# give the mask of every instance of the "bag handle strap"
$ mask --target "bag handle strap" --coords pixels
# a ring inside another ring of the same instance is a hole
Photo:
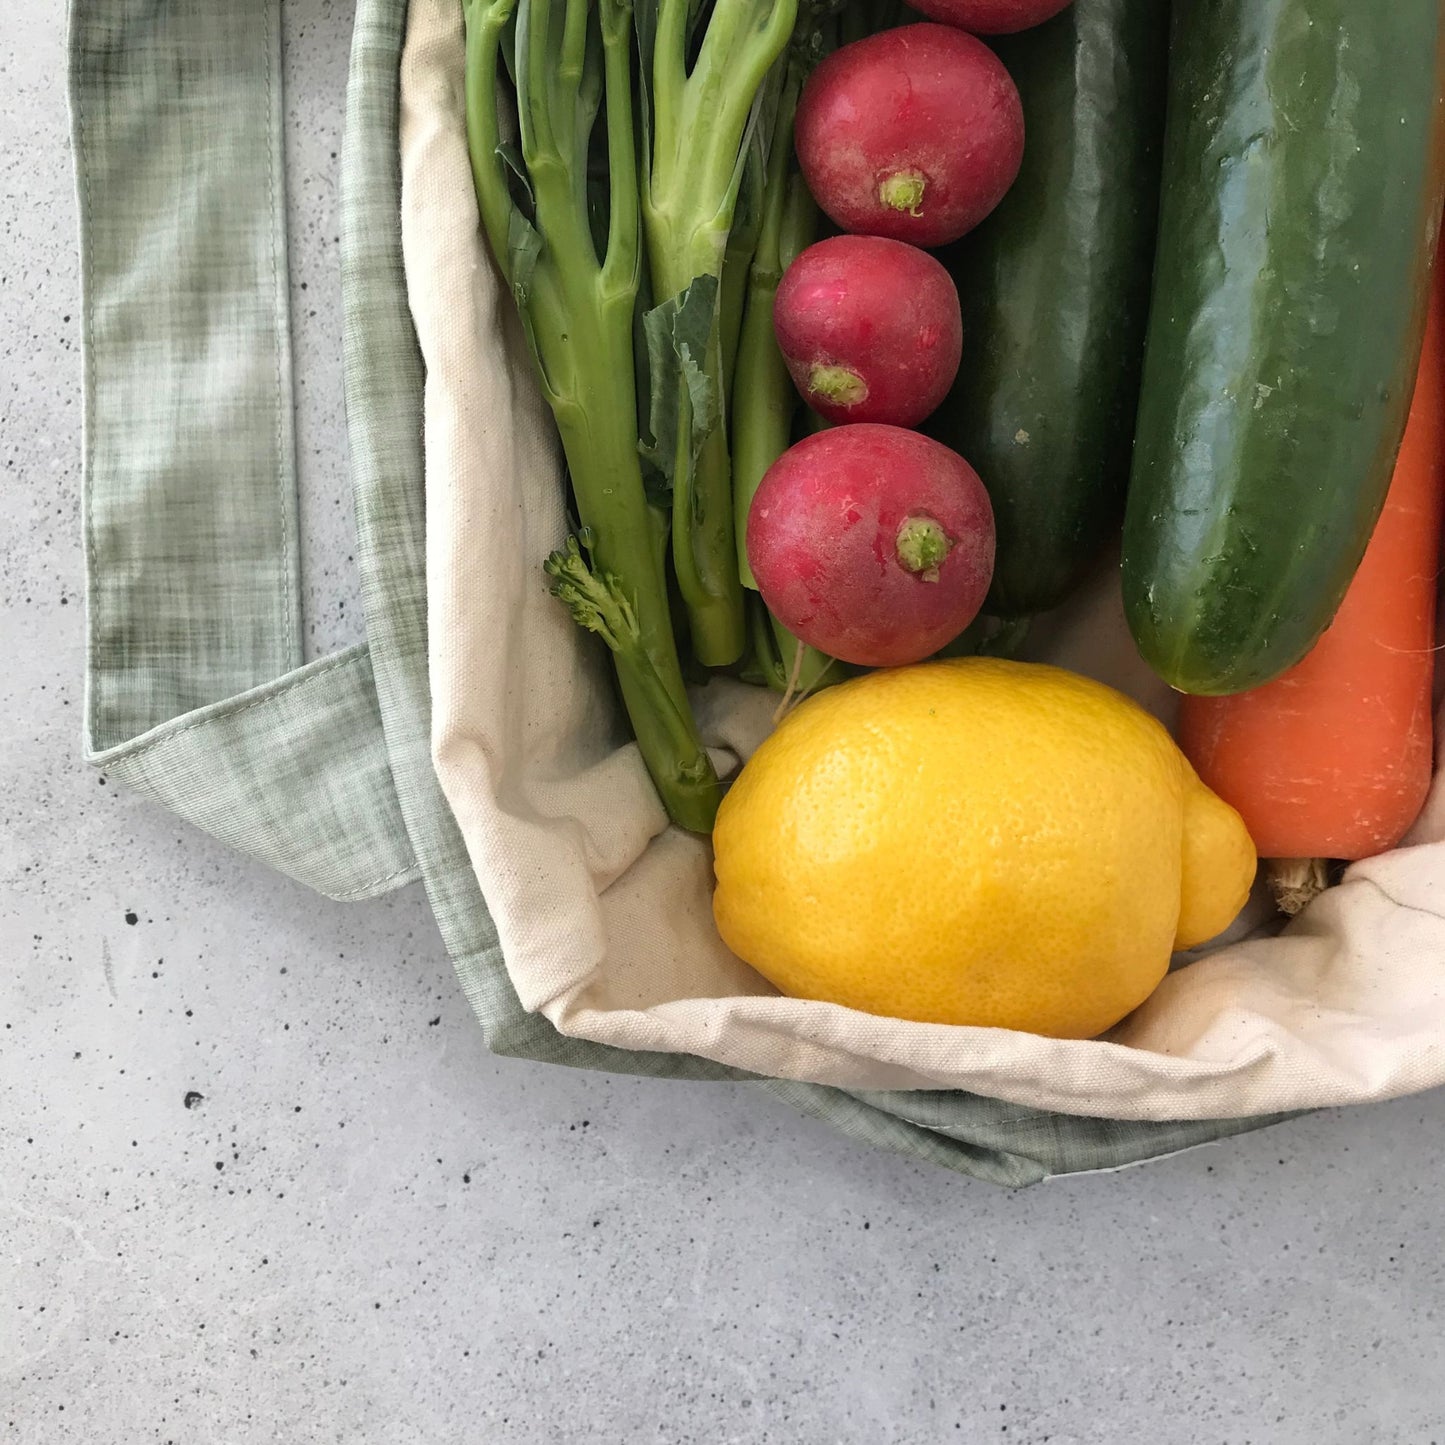
[[[86,751],[89,761],[216,836],[334,898],[382,893],[420,876],[396,799],[368,650],[363,644],[302,667],[282,116],[279,0],[72,0],[69,44],[71,112],[81,231],[85,431],[83,510],[87,575]]]

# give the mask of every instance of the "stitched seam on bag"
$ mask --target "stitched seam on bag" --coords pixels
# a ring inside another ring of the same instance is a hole
[[[86,560],[85,615],[85,651],[86,661],[84,722],[87,746],[94,738],[95,618],[96,564],[92,496],[92,481],[94,465],[94,396],[96,384],[96,356],[94,324],[93,240],[91,234],[91,218],[94,212],[88,146],[86,141],[83,97],[86,81],[82,73],[73,89],[77,137],[77,162],[83,198],[80,222],[84,365],[82,433],[82,486],[83,542]],[[72,10],[72,23],[78,30],[84,23],[79,14]],[[81,42],[76,37],[71,43],[77,47]]]
[[[953,1137],[949,1132],[950,1126],[937,1122],[929,1123],[889,1108],[888,1112],[898,1119],[915,1127],[932,1132],[941,1133],[948,1137]],[[1039,1117],[1035,1115],[1022,1115],[990,1121],[994,1127],[1002,1128],[1033,1122]]]
[[[364,895],[382,884],[403,878],[418,880],[423,876],[420,864],[414,863],[406,867],[399,869],[347,890],[335,892],[332,896],[337,901],[348,901]]]
[[[280,524],[284,572],[282,583],[284,626],[284,655],[288,662],[294,655],[294,623],[292,613],[292,592],[293,572],[289,529],[284,437],[284,408],[290,405],[290,399],[283,395],[282,353],[283,339],[282,314],[284,310],[277,260],[276,225],[285,226],[285,216],[278,209],[275,163],[277,147],[274,83],[280,37],[273,38],[274,8],[268,0],[264,6],[266,58],[268,196],[272,229],[270,252],[273,294],[276,310],[273,354],[275,371],[276,405],[275,445],[276,449],[276,476],[280,507]]]
[[[119,749],[105,750],[111,761],[132,760],[171,742],[189,732],[237,717],[255,708],[267,705],[290,691],[309,685],[314,679],[362,660],[365,654],[353,653],[317,667],[305,676],[279,685],[263,695],[232,710],[225,710],[197,720],[146,743],[127,749],[121,744]],[[102,766],[92,757],[92,765]]]

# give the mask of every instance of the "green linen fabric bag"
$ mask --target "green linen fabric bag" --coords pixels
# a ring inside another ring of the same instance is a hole
[[[96,767],[211,834],[334,900],[365,899],[422,880],[464,990],[495,1052],[580,1067],[701,1081],[751,1077],[689,1055],[627,1051],[564,1036],[517,1001],[467,852],[432,770],[427,662],[421,360],[408,305],[401,253],[398,79],[408,0],[358,0],[342,162],[342,268],[347,416],[368,641],[302,665],[278,0],[71,0],[69,56],[74,150],[81,229],[85,432],[83,519],[87,576],[86,755]],[[1122,1167],[1273,1122],[1273,1118],[1150,1123],[1055,1115],[960,1092],[861,1093],[787,1081],[757,1083],[854,1137],[993,1182],[1017,1186],[1060,1174]]]

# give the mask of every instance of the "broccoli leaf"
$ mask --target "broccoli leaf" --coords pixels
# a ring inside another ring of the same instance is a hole
[[[509,224],[507,270],[508,278],[519,308],[525,310],[530,291],[531,281],[543,249],[542,238],[532,222],[514,206],[511,212]]]
[[[676,482],[678,465],[694,465],[703,445],[719,421],[720,399],[717,386],[705,365],[716,317],[719,285],[717,276],[702,275],[674,297],[645,313],[642,324],[647,346],[650,405],[647,433],[641,444],[649,495],[654,501],[664,499]]]
[[[511,142],[501,142],[496,149],[496,153],[517,183],[519,189],[526,198],[529,211],[535,207],[535,198],[520,148]]]

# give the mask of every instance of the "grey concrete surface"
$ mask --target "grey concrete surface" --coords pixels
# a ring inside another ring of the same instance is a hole
[[[1445,1273],[1440,1250],[1445,1114],[1439,1095],[1308,1120],[1134,1171],[1006,1193],[855,1146],[744,1087],[674,1085],[572,1073],[487,1057],[417,891],[354,907],[323,903],[106,784],[78,761],[81,672],[77,298],[59,0],[40,0],[0,17],[0,604],[6,661],[0,672],[0,1441],[17,1445],[313,1445],[555,1445],[997,1441],[1007,1445],[1421,1445],[1445,1441]],[[311,541],[305,581],[314,652],[354,635],[336,321],[335,157],[349,17],[344,0],[291,0],[287,17],[302,461]]]

